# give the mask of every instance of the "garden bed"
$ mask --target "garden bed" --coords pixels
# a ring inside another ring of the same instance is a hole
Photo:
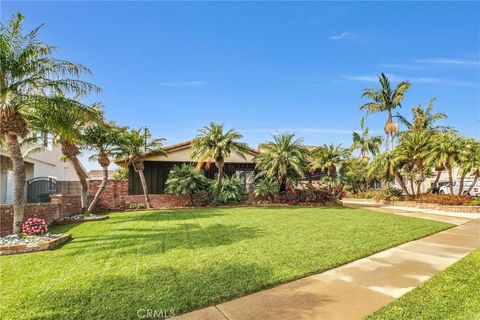
[[[23,238],[17,235],[10,235],[0,238],[0,255],[5,255],[25,253],[35,252],[54,249],[55,248],[72,238],[71,234],[67,233],[63,234],[48,234],[41,236],[30,236]]]
[[[82,215],[77,215],[66,217],[62,219],[55,222],[55,224],[60,225],[74,224],[84,222],[88,222],[105,220],[109,218],[109,216],[107,215],[90,215],[80,214]]]

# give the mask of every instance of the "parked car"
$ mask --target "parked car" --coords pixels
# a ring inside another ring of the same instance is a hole
[[[466,180],[468,179],[464,180],[463,190],[463,194],[466,195],[473,196],[477,197],[480,196],[480,180],[478,180],[468,195],[467,192],[473,180]],[[450,184],[448,183],[439,188],[439,193],[442,194],[450,194]],[[453,193],[454,195],[458,194],[458,193],[460,186],[460,180],[456,180],[452,182],[453,189]]]

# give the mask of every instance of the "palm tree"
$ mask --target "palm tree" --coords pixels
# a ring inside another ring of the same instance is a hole
[[[78,97],[82,97],[92,90],[97,89],[93,84],[79,80],[79,75],[90,71],[84,66],[52,57],[54,48],[38,40],[37,36],[40,26],[25,34],[22,27],[24,17],[20,12],[11,17],[8,25],[0,24],[0,46],[1,50],[0,61],[0,135],[3,139],[9,156],[11,160],[15,181],[13,196],[13,209],[14,213],[13,232],[18,233],[23,222],[24,208],[24,192],[26,180],[25,171],[25,166],[18,140],[26,137],[32,128],[24,116],[31,111],[63,106],[66,110],[76,104],[64,103],[72,100],[68,96],[60,98],[51,94],[53,92],[62,92]]]
[[[359,149],[360,151],[359,159],[366,159],[368,152],[374,156],[379,153],[381,145],[383,141],[382,137],[376,136],[368,137],[369,129],[368,127],[364,127],[364,118],[362,117],[360,121],[361,133],[353,132],[353,143],[351,147],[351,151]]]
[[[450,194],[454,195],[453,194],[453,182],[452,173],[454,166],[458,164],[460,159],[460,146],[462,139],[457,133],[452,130],[448,130],[436,136],[439,137],[435,141],[434,146],[432,149],[432,157],[436,157],[441,164],[447,169],[449,180]]]
[[[399,143],[395,149],[395,155],[397,163],[405,163],[404,167],[410,178],[411,191],[413,195],[419,195],[421,191],[420,192],[421,183],[426,179],[426,173],[432,170],[428,165],[432,147],[432,143],[431,134],[426,131],[407,131],[402,134]],[[414,182],[416,186],[416,192],[414,186]]]
[[[313,159],[310,165],[311,172],[317,169],[325,170],[326,169],[329,176],[335,176],[337,169],[348,156],[349,154],[349,150],[342,147],[341,144],[336,146],[333,143],[328,146],[325,144],[312,152],[312,157]]]
[[[89,159],[92,160],[96,160],[101,167],[102,167],[103,173],[102,181],[91,203],[89,204],[87,212],[92,213],[98,201],[108,182],[108,169],[115,150],[118,138],[125,129],[116,126],[114,122],[106,122],[103,118],[102,120],[93,122],[87,126],[83,132],[83,139],[86,149],[93,152]]]
[[[304,177],[306,167],[307,165],[308,150],[304,147],[302,139],[296,139],[295,134],[293,133],[279,133],[272,135],[273,140],[259,146],[259,153],[255,159],[256,167],[259,172],[258,177],[271,178],[277,179],[280,191],[286,191],[289,178]]]
[[[144,174],[144,160],[147,155],[167,156],[167,153],[162,144],[164,140],[163,138],[154,139],[150,139],[150,135],[147,133],[147,129],[145,127],[144,131],[132,129],[124,132],[120,135],[114,153],[117,159],[117,162],[123,162],[128,164],[128,166],[132,166],[134,170],[138,173],[143,189],[146,208],[152,208],[149,196],[146,182]]]
[[[406,126],[408,130],[415,131],[420,131],[425,130],[431,132],[438,132],[443,130],[448,129],[448,127],[435,125],[436,122],[441,119],[446,119],[447,115],[444,113],[433,113],[433,105],[437,98],[432,98],[429,102],[427,108],[424,108],[420,105],[416,106],[412,108],[413,120],[414,121],[410,122],[408,120],[398,113],[394,116],[400,120],[400,122]]]
[[[208,186],[208,181],[204,174],[196,169],[195,167],[187,164],[181,164],[183,165],[173,167],[170,172],[168,178],[166,182],[166,192],[179,195],[188,195],[190,200],[190,205],[194,207],[194,201],[193,197],[194,193],[207,188]]]
[[[93,122],[101,117],[100,107],[97,103],[91,106],[84,106],[80,103],[76,101],[68,101],[61,107],[66,110],[52,107],[45,110],[32,110],[26,117],[35,128],[39,128],[43,132],[49,132],[53,133],[54,142],[60,144],[63,156],[71,163],[79,179],[81,186],[81,202],[82,212],[86,212],[88,205],[88,176],[78,158],[85,143],[85,139],[84,130]]]
[[[401,101],[404,99],[405,93],[409,88],[411,84],[407,81],[401,81],[393,91],[389,80],[385,74],[382,73],[378,76],[381,87],[379,90],[368,88],[364,90],[362,96],[370,99],[371,101],[364,104],[359,110],[367,110],[367,116],[369,113],[388,112],[388,117],[384,127],[387,137],[390,136],[391,143],[391,147],[393,150],[393,142],[394,136],[398,131],[398,123],[393,123],[392,112],[396,107],[401,107]]]
[[[221,185],[223,175],[223,171],[225,163],[225,159],[234,153],[243,158],[246,158],[244,154],[250,152],[250,148],[244,143],[237,141],[243,138],[243,136],[232,128],[224,132],[224,125],[211,122],[209,126],[205,126],[198,131],[198,135],[192,140],[192,146],[191,157],[197,161],[197,169],[200,169],[205,163],[208,169],[212,161],[214,162],[218,171],[217,176],[218,184]]]
[[[480,175],[480,142],[473,139],[469,138],[465,140],[463,146],[460,151],[460,172],[461,176],[459,189],[458,193],[459,195],[463,194],[464,182],[465,176],[468,174],[473,174],[474,180],[465,193],[469,194],[476,183]]]
[[[396,180],[406,195],[410,195],[410,194],[406,186],[404,178],[401,173],[399,168],[401,168],[403,164],[399,162],[399,159],[396,155],[394,150],[390,150],[380,154],[376,157],[369,163],[368,168],[368,175],[371,177],[379,177],[383,181],[389,183]]]

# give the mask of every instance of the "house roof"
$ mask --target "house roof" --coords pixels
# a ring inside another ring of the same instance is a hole
[[[164,147],[164,148],[167,152],[167,154],[173,152],[190,148],[191,146],[192,140],[188,140],[186,141],[185,141],[174,144]],[[258,151],[250,147],[248,147],[248,151],[251,155],[256,156],[258,153]],[[115,160],[115,163],[120,165],[126,163],[126,158],[123,158]],[[156,156],[155,154],[150,153],[145,153],[144,155],[146,161],[149,157]]]

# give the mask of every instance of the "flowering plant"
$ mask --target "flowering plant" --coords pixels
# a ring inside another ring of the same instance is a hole
[[[33,218],[30,218],[22,224],[22,232],[23,232],[29,235],[42,235],[46,233],[48,229],[47,222],[43,219],[35,217],[31,217]]]

